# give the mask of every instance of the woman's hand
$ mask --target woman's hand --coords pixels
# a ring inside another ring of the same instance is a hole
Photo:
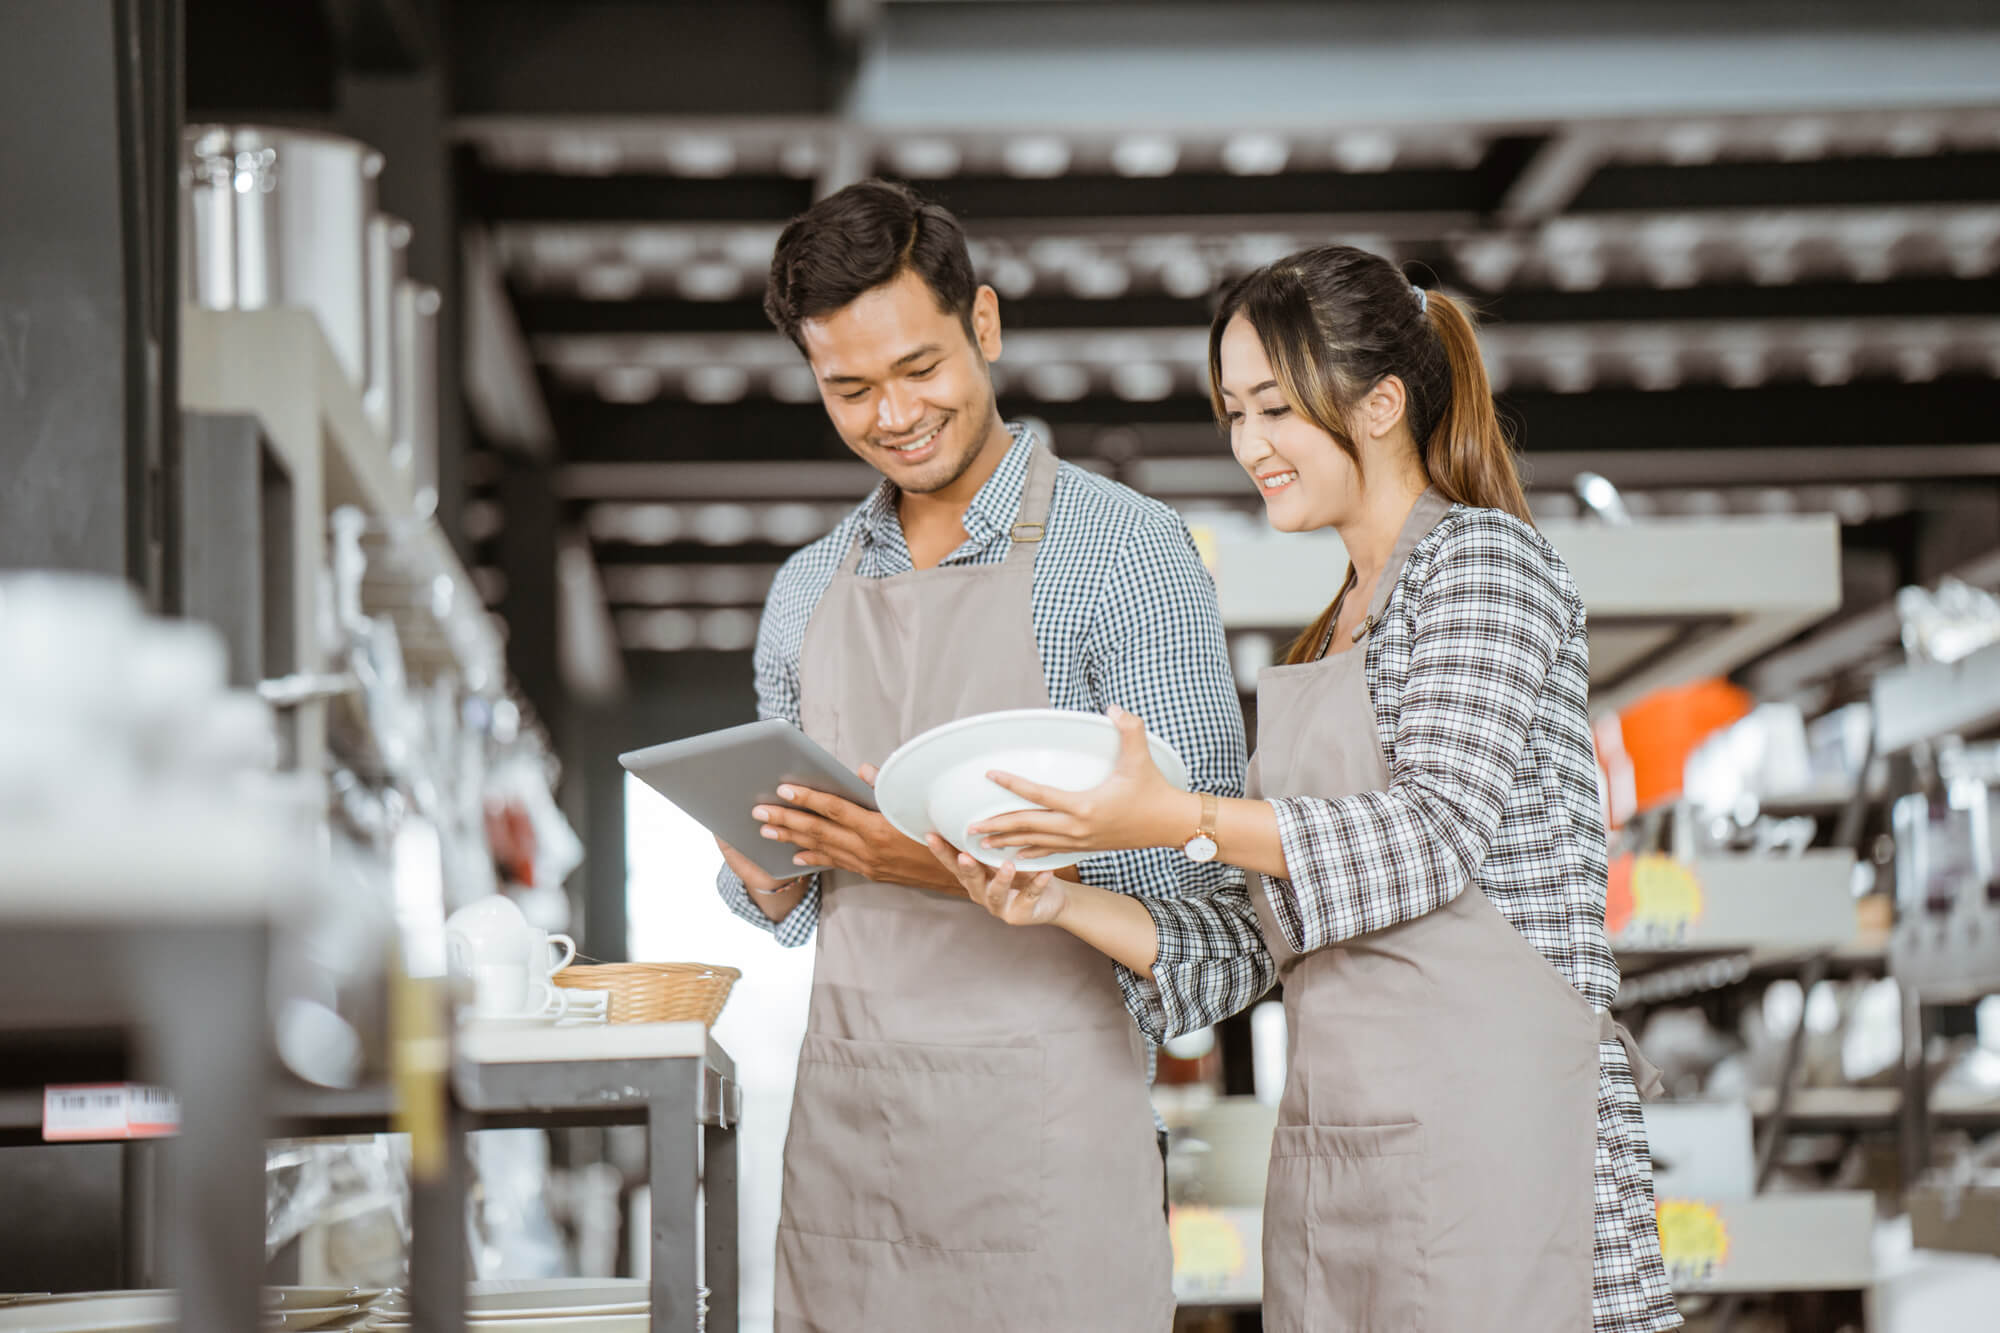
[[[1007,924],[1019,926],[1055,924],[1066,906],[1070,884],[1046,870],[1029,876],[1020,873],[1012,860],[996,871],[946,843],[939,835],[932,833],[926,843],[940,864],[953,874],[970,898]]]
[[[1077,792],[1045,787],[1014,775],[996,772],[986,775],[999,786],[1045,809],[1019,811],[985,820],[967,830],[970,836],[981,838],[983,847],[1009,850],[1022,861],[1062,852],[1097,852],[1178,845],[1195,832],[1200,816],[1199,796],[1173,788],[1151,758],[1144,721],[1114,706],[1107,712],[1120,732],[1120,752],[1112,775],[1095,789]]]

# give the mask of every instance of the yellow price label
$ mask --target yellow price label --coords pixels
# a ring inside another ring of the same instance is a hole
[[[1694,1200],[1662,1199],[1655,1206],[1662,1255],[1671,1285],[1678,1289],[1711,1281],[1727,1259],[1730,1246],[1727,1229],[1719,1212],[1709,1205]]]
[[[1667,855],[1653,853],[1621,857],[1611,866],[1606,915],[1607,930],[1617,944],[1629,948],[1668,947],[1684,943],[1691,928],[1701,919],[1704,909],[1703,889],[1691,868]]]

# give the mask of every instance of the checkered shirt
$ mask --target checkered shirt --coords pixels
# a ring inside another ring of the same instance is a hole
[[[1187,761],[1193,789],[1240,796],[1245,768],[1244,728],[1212,581],[1174,510],[1067,462],[1058,467],[1044,539],[1035,559],[1031,599],[1032,620],[1052,707],[1099,712],[1114,703],[1140,717]],[[858,535],[862,543],[858,575],[877,579],[913,571],[913,565],[897,514],[895,487],[885,481],[824,538],[794,554],[780,569],[767,602],[754,657],[759,717],[800,722],[799,663],[808,621]],[[1241,872],[1221,864],[1197,865],[1173,848],[1103,854],[1080,862],[1079,872],[1087,883],[1146,897],[1243,896]],[[995,565],[1007,557],[1035,439],[1025,427],[1012,425],[1014,444],[965,514],[966,542],[943,562],[947,565]],[[780,944],[799,947],[811,939],[820,913],[817,877],[798,906],[781,922],[770,922],[733,872],[724,866],[717,885],[728,906],[746,921],[773,930]],[[1248,940],[1237,941],[1245,949],[1256,940],[1253,917]]]
[[[1588,712],[1588,652],[1585,610],[1565,564],[1538,532],[1499,511],[1454,506],[1414,549],[1367,643],[1365,668],[1391,778],[1389,789],[1332,799],[1297,795],[1273,800],[1291,879],[1269,881],[1273,913],[1292,948],[1304,954],[1411,920],[1445,905],[1475,883],[1537,950],[1601,1012],[1615,998],[1620,976],[1605,935],[1606,846]],[[1629,1062],[1616,1040],[1601,1046],[1596,1173],[1594,1322],[1597,1330],[1644,1333],[1680,1325],[1659,1252],[1646,1136]],[[1207,954],[1230,929],[1213,902],[1148,903],[1160,930],[1162,959],[1170,973]],[[1181,997],[1152,1014],[1151,1031],[1170,1018],[1176,1029],[1212,1021],[1254,1000],[1247,984]]]

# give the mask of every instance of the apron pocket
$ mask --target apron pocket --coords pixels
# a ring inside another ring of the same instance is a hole
[[[1417,1122],[1368,1126],[1281,1126],[1275,1131],[1266,1198],[1264,1239],[1266,1316],[1274,1333],[1296,1330],[1365,1330],[1369,1333],[1421,1333],[1424,1327],[1428,1211],[1423,1127]]]
[[[1040,1046],[925,1045],[842,1040],[808,1033],[802,1046],[785,1158],[784,1225],[800,1232],[961,1252],[1030,1253],[1040,1248],[1042,1223],[1043,1055]]]

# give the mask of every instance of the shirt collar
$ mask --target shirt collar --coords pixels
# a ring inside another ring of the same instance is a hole
[[[1001,532],[1011,532],[1018,514],[1029,463],[1038,440],[1031,428],[1019,423],[1006,423],[1014,441],[996,470],[975,496],[963,519],[969,546],[979,547]],[[898,487],[885,478],[866,502],[862,515],[862,535],[868,543],[904,541],[897,510]]]

